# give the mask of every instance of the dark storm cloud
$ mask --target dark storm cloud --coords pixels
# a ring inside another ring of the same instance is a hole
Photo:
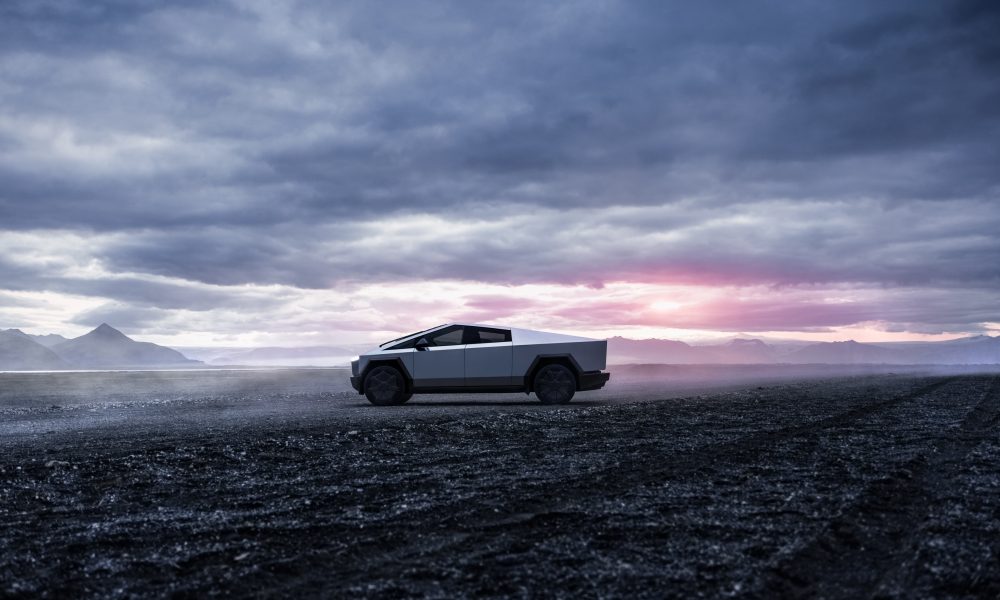
[[[384,4],[80,2],[5,2],[0,15],[0,230],[54,229],[123,235],[84,250],[112,271],[224,285],[277,283],[319,289],[347,282],[450,278],[509,283],[541,282],[601,284],[610,280],[787,285],[848,282],[983,290],[1000,287],[997,201],[1000,121],[1000,9],[992,2],[765,2],[710,6],[693,3],[392,3]],[[6,289],[52,289],[165,308],[235,302],[223,292],[138,278],[51,277],[10,261],[0,272]],[[403,226],[380,232],[386,222]]]
[[[321,288],[337,282],[337,275],[331,269],[332,258],[316,247],[316,239],[296,239],[299,230],[292,229],[284,235],[261,237],[257,230],[243,227],[215,228],[211,227],[177,232],[148,232],[111,244],[96,254],[110,266],[124,271],[143,272],[225,286],[262,282],[286,284],[304,288]]]
[[[296,240],[297,227],[260,240],[254,228],[201,228],[190,232],[147,232],[110,242],[95,254],[116,270],[139,271],[221,285],[233,285],[267,281],[307,288],[326,288],[342,281],[368,282],[455,279],[513,283],[601,284],[610,281],[736,285],[862,282],[876,285],[978,287],[994,288],[1000,280],[1000,214],[990,202],[912,202],[894,207],[873,201],[847,206],[821,202],[774,202],[731,207],[723,214],[709,214],[694,204],[675,204],[664,217],[651,216],[643,207],[625,212],[539,209],[523,214],[443,217],[431,223],[403,218],[369,223],[349,221],[327,228],[312,228],[309,236]]]
[[[826,160],[839,156],[878,155],[888,152],[908,153],[982,143],[990,130],[996,131],[1000,109],[996,101],[1000,87],[988,73],[1000,67],[1000,44],[995,33],[1000,24],[1000,10],[989,3],[947,3],[922,11],[909,11],[903,6],[896,12],[834,32],[790,61],[797,74],[786,101],[775,106],[791,134],[783,137],[763,136],[755,149],[769,152],[778,158],[814,158]],[[979,157],[977,161],[991,161],[991,156]]]
[[[379,10],[362,5],[322,14],[304,6],[259,13],[233,6],[84,5],[8,6],[4,20],[6,99],[13,117],[62,120],[99,145],[117,131],[166,138],[179,147],[151,152],[151,168],[135,170],[127,153],[101,173],[64,173],[53,165],[4,161],[4,209],[19,227],[51,226],[54,205],[69,224],[105,228],[307,220],[394,211],[442,211],[483,201],[509,201],[523,183],[549,184],[546,205],[656,204],[688,195],[707,195],[724,202],[770,195],[775,190],[794,195],[867,196],[972,194],[996,184],[986,167],[996,158],[989,141],[997,126],[999,85],[993,73],[997,12],[971,5],[904,4],[835,12],[820,4],[731,6],[728,13],[662,3],[614,7],[507,5],[502,9],[459,3],[446,10],[407,3]],[[922,150],[947,151],[934,177],[890,165]],[[846,180],[824,181],[823,173],[862,152],[872,163]],[[206,208],[206,188],[237,200]],[[595,190],[590,183],[596,169],[606,182]],[[954,168],[966,176],[944,184]]]
[[[0,271],[4,276],[2,283],[3,289],[24,292],[52,292],[106,298],[136,306],[205,311],[224,306],[235,309],[264,310],[275,307],[283,301],[281,295],[273,292],[266,295],[247,295],[224,289],[174,281],[160,281],[133,275],[89,276],[67,273],[60,270],[22,264],[0,257]]]

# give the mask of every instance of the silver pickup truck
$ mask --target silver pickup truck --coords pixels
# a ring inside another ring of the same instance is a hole
[[[608,341],[532,330],[486,325],[454,323],[439,326],[389,341],[362,355],[352,363],[351,386],[375,405],[397,405],[405,403],[414,393],[483,392],[534,392],[542,403],[557,404],[569,402],[577,391],[594,390],[604,386],[611,374],[605,372]]]

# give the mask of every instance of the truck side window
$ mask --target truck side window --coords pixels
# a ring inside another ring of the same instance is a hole
[[[512,338],[510,330],[504,330],[488,328],[470,327],[466,327],[465,344],[495,343],[504,342],[510,342]]]
[[[445,329],[427,336],[428,341],[434,346],[444,346],[459,345],[463,344],[463,333],[464,327],[459,326]]]

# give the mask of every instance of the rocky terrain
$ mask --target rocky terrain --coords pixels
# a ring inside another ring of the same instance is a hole
[[[0,593],[16,597],[214,595],[501,597],[919,597],[996,598],[1000,593],[1000,376],[996,373],[827,373],[728,383],[724,390],[708,378],[678,390],[671,379],[623,379],[566,407],[545,407],[522,395],[417,397],[404,407],[376,408],[344,389],[343,371],[302,371],[123,374],[0,375]]]

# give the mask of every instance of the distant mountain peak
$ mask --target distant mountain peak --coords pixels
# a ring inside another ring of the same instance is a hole
[[[130,338],[118,330],[105,323],[103,323],[86,335],[93,335],[105,338],[114,339],[130,339]]]
[[[175,350],[147,342],[140,342],[133,340],[107,323],[103,323],[97,328],[82,336],[56,344],[52,349],[67,362],[74,366],[86,368],[112,368],[194,364],[199,361],[191,361]]]

